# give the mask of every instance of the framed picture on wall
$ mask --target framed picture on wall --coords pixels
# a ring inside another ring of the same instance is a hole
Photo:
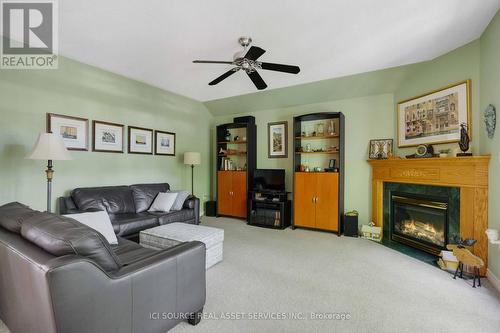
[[[175,156],[175,144],[176,134],[174,133],[155,130],[155,155]]]
[[[467,80],[405,101],[399,102],[397,107],[398,125],[398,146],[402,147],[415,146],[423,144],[435,144],[457,142],[460,140],[460,124],[465,123],[471,136],[471,95],[470,91],[471,87],[471,81]]]
[[[153,154],[153,130],[151,129],[142,128],[138,127],[128,126],[128,152],[136,154]]]
[[[268,123],[268,158],[287,158],[287,149],[288,143],[287,134],[287,121],[282,121],[278,122]]]
[[[370,140],[369,158],[372,159],[386,159],[392,156],[393,154],[393,139],[377,139],[373,140]]]
[[[106,122],[99,121],[93,120],[93,151],[98,152],[108,152],[123,153],[124,140],[124,125]]]
[[[51,133],[60,134],[68,150],[73,150],[88,151],[88,119],[51,113],[47,113],[47,132]]]

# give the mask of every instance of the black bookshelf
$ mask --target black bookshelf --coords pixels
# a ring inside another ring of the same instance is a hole
[[[215,158],[217,171],[246,171],[246,181],[247,189],[252,188],[253,173],[256,168],[256,144],[257,128],[253,117],[248,117],[244,118],[235,118],[234,120],[243,121],[223,124],[216,126],[216,145]],[[229,160],[234,161],[234,165],[230,167],[224,164],[224,160]],[[216,172],[216,184],[218,184],[218,172]],[[230,133],[230,138],[225,134]],[[248,192],[245,199],[248,200]],[[217,194],[220,192],[217,187]],[[249,214],[247,210],[247,219]],[[221,148],[223,152],[221,154]]]

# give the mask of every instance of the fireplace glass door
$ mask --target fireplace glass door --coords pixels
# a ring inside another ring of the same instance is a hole
[[[443,201],[438,201],[427,198],[420,198],[415,196],[397,195],[392,195],[391,234],[391,238],[394,240],[428,252],[437,255],[446,246],[448,217],[448,203]]]

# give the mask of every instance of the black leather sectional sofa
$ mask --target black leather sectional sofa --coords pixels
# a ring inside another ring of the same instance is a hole
[[[164,250],[147,249],[132,241],[118,237],[118,245],[110,245],[100,233],[73,219],[59,215],[36,211],[18,203],[11,203],[0,207],[0,318],[12,332],[79,333],[98,332],[163,333],[185,319],[194,325],[199,321],[205,301],[205,245],[200,242],[186,242]]]
[[[60,214],[69,214],[100,210],[104,210],[108,212],[115,232],[118,236],[130,239],[137,240],[140,231],[157,226],[175,222],[179,222],[195,224],[199,224],[199,213],[200,203],[199,199],[193,196],[189,197],[184,203],[182,210],[165,213],[147,211],[158,193],[167,191],[171,188],[168,183],[158,183],[154,184],[137,184],[129,186],[114,186],[79,188],[74,189],[68,197],[59,197],[59,210]]]

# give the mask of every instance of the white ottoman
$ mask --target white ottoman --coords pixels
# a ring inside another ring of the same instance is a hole
[[[172,223],[145,230],[140,232],[140,244],[145,247],[155,249],[165,249],[176,245],[182,242],[195,241],[200,241],[204,243],[206,247],[206,270],[219,262],[223,260],[223,250],[224,230],[211,227],[182,223]]]

